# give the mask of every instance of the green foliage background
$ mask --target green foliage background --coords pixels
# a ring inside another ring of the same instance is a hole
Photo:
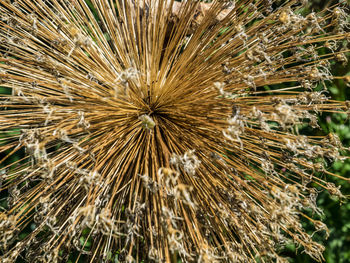
[[[320,241],[326,248],[324,255],[326,263],[346,263],[350,262],[350,199],[342,203],[338,200],[330,197],[329,193],[323,192],[319,194],[317,203],[324,212],[323,222],[327,225],[330,231],[330,237],[326,240],[320,238],[323,235],[318,235]],[[333,114],[329,115],[320,115],[320,125],[323,131],[313,131],[312,135],[316,135],[313,133],[324,133],[322,134],[334,133],[338,135],[345,147],[350,147],[350,123],[348,119],[350,116],[346,116],[342,114]],[[329,87],[329,96],[336,100],[350,100],[350,87],[342,80],[335,80]],[[286,252],[290,257],[290,262],[297,263],[301,263],[316,262],[306,255],[301,253],[302,249],[297,249],[291,245]],[[342,162],[335,162],[329,169],[330,171],[346,178],[350,178],[350,158]],[[332,66],[332,72],[334,76],[339,76],[350,75],[350,62],[345,66],[339,63],[334,62]],[[342,193],[350,198],[350,186],[349,182],[332,177],[328,177],[327,180],[341,186]],[[320,10],[335,3],[335,1],[311,0],[310,10]],[[313,231],[312,227],[307,227],[311,234]],[[350,56],[347,53],[349,61]]]
[[[317,235],[320,241],[326,248],[324,255],[326,263],[346,263],[350,262],[350,201],[341,202],[337,199],[333,198],[326,192],[321,192],[318,197],[318,205],[324,212],[323,222],[327,225],[330,231],[330,237],[326,240],[322,240],[321,235]],[[338,135],[345,147],[350,147],[350,127],[348,117],[343,114],[320,115],[320,125],[323,131],[313,131],[312,135],[334,133]],[[329,89],[331,97],[337,100],[350,100],[350,89],[343,80],[337,80],[330,85]],[[342,162],[336,162],[329,167],[329,171],[350,179],[350,158]],[[285,251],[290,257],[290,262],[300,263],[315,262],[306,255],[301,253],[302,249],[297,249],[292,246]],[[341,186],[342,193],[350,198],[350,186],[349,181],[345,181],[340,179],[328,176],[327,181],[333,182],[337,185]],[[333,74],[336,76],[350,75],[350,69],[349,64],[345,67],[334,63],[333,68]],[[311,233],[315,230],[309,226],[305,226]]]

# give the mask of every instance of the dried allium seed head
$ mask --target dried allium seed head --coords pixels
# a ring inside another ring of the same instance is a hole
[[[322,260],[323,247],[312,239],[314,235],[306,233],[301,222],[303,217],[315,225],[315,231],[329,232],[323,223],[313,218],[323,214],[316,204],[317,192],[325,188],[334,196],[344,199],[338,187],[318,177],[316,171],[331,175],[325,167],[330,161],[343,160],[347,150],[336,135],[330,134],[324,138],[303,136],[300,127],[305,124],[318,129],[317,113],[337,111],[350,114],[349,102],[330,101],[324,89],[333,78],[329,70],[332,59],[345,65],[349,32],[348,9],[340,4],[322,12],[302,15],[305,1],[214,1],[208,4],[197,1],[151,1],[113,0],[39,1],[0,1],[0,40],[0,85],[7,91],[0,98],[1,163],[5,166],[0,175],[0,190],[6,197],[6,203],[0,214],[0,248],[3,262],[15,262],[20,254],[29,262],[66,262],[70,253],[87,262],[117,260],[127,262],[155,261],[170,262],[176,254],[185,262],[256,262],[287,262],[277,251],[292,241],[316,260]],[[30,226],[34,229],[20,241],[16,238]],[[312,210],[312,217],[305,216],[304,209]],[[342,79],[350,83],[349,76]]]

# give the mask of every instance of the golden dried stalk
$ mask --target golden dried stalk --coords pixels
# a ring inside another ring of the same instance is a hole
[[[210,5],[193,1],[89,0],[0,1],[0,83],[10,94],[1,94],[0,128],[2,173],[0,189],[7,198],[5,210],[0,213],[0,251],[3,262],[15,262],[19,255],[29,262],[67,262],[67,258],[83,262],[135,262],[148,261],[171,262],[178,256],[185,262],[256,262],[288,262],[278,254],[278,249],[289,242],[303,246],[304,251],[316,260],[323,260],[322,248],[303,228],[300,222],[303,218],[314,224],[317,232],[328,228],[316,218],[322,212],[315,204],[318,189],[328,189],[332,195],[342,196],[338,188],[317,176],[317,172],[334,176],[324,168],[327,162],[342,159],[346,150],[335,135],[306,137],[298,133],[304,124],[317,128],[317,112],[350,113],[349,103],[330,100],[325,93],[327,82],[333,79],[328,69],[332,58],[346,63],[350,35],[347,8],[339,4],[321,12],[301,16],[304,1],[285,1],[278,7],[272,7],[272,1],[214,1]],[[33,229],[26,237],[21,236],[29,228]]]

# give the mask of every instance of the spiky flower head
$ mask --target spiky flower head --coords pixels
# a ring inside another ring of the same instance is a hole
[[[69,256],[82,262],[141,261],[171,262],[179,256],[185,262],[246,262],[284,260],[278,253],[278,249],[291,242],[301,246],[305,252],[317,260],[322,260],[323,247],[312,239],[312,234],[306,232],[300,223],[304,218],[314,224],[316,231],[327,231],[326,225],[316,219],[321,212],[315,204],[318,189],[328,189],[331,194],[341,196],[339,189],[318,176],[318,172],[332,176],[325,168],[329,162],[343,158],[341,152],[345,151],[336,135],[306,137],[299,131],[306,126],[317,128],[317,114],[324,112],[350,112],[349,103],[329,100],[326,84],[334,78],[329,71],[330,59],[346,63],[350,34],[346,7],[338,4],[319,13],[304,14],[305,1],[221,1],[204,4],[198,1],[84,0],[24,0],[12,1],[2,0],[0,4],[0,81],[8,94],[2,94],[0,118],[2,163],[1,190],[7,197],[5,208],[0,215],[0,241],[2,262],[14,262],[20,257],[29,262],[66,262]]]

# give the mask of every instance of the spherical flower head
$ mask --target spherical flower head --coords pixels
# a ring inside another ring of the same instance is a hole
[[[0,2],[0,82],[3,92],[0,98],[1,169],[0,189],[5,201],[1,202],[0,223],[0,254],[3,262],[14,262],[21,257],[28,262],[66,262],[70,259],[77,262],[171,262],[179,258],[184,262],[288,262],[278,253],[285,244],[294,243],[315,260],[322,261],[323,246],[313,240],[313,234],[305,231],[301,223],[305,219],[315,226],[315,231],[328,235],[327,226],[318,220],[322,212],[316,205],[317,192],[325,188],[333,195],[344,198],[338,187],[326,181],[319,174],[336,176],[325,169],[329,162],[343,160],[347,150],[335,134],[319,137],[303,136],[303,126],[318,128],[317,114],[325,112],[349,114],[349,102],[332,101],[328,96],[327,86],[334,78],[329,70],[331,59],[346,64],[349,35],[348,8],[340,3],[320,13],[304,14],[305,1],[218,1],[206,4],[199,1],[144,0],[38,1],[20,0]]]

